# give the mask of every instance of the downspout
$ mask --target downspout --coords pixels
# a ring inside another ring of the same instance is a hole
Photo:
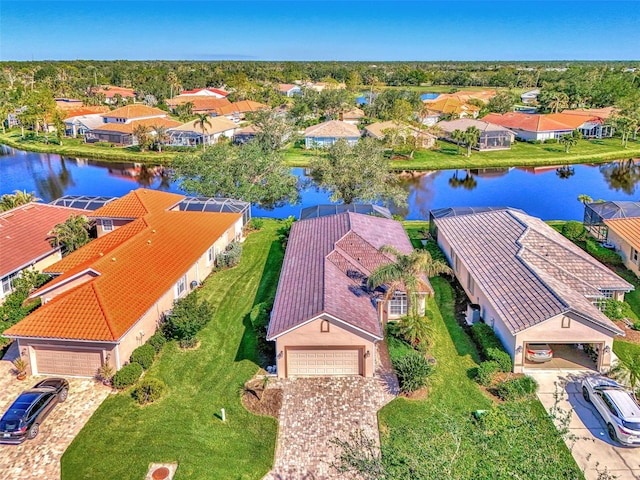
[[[119,343],[116,344],[115,352],[116,370],[119,370],[121,367],[119,351]]]

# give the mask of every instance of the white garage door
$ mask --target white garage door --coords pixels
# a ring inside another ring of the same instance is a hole
[[[91,377],[95,376],[102,363],[102,356],[100,351],[64,349],[35,348],[36,365],[38,374],[43,374],[66,375]]]
[[[341,349],[337,350],[325,349],[319,350],[303,349],[287,350],[287,376],[322,376],[345,375],[362,375],[360,356],[362,352],[358,349]]]

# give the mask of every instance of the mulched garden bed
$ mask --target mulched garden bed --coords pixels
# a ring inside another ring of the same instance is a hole
[[[614,323],[621,329],[625,332],[625,337],[615,337],[622,341],[638,344],[640,344],[640,331],[634,330],[628,327],[623,321],[618,321]]]
[[[251,380],[246,384],[246,388],[243,390],[241,398],[242,403],[245,408],[252,413],[259,415],[271,416],[278,419],[282,403],[283,392],[281,388],[269,387],[263,390],[262,380]]]

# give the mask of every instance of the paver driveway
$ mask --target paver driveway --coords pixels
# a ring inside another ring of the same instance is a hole
[[[27,441],[20,445],[0,445],[0,478],[15,480],[56,480],[60,478],[60,460],[63,453],[96,409],[109,394],[109,389],[89,379],[69,378],[70,389],[67,401],[57,405],[41,426],[39,435],[33,441]],[[6,360],[0,360],[0,416],[22,391],[31,387],[42,377],[29,377],[24,381],[17,381],[12,374],[12,363]]]
[[[331,464],[341,452],[332,442],[335,438],[348,439],[350,433],[356,430],[362,430],[366,436],[379,442],[377,411],[394,398],[398,392],[397,379],[388,366],[388,359],[385,346],[378,349],[385,358],[375,378],[349,377],[304,378],[283,380],[283,401],[281,411],[274,469],[263,480],[320,480],[345,477],[331,468]]]
[[[598,475],[596,468],[597,463],[601,470],[605,468],[619,480],[640,480],[640,448],[624,447],[611,441],[606,431],[606,425],[593,406],[584,400],[581,391],[581,382],[585,375],[594,375],[594,371],[559,371],[555,372],[526,372],[539,382],[538,398],[547,409],[554,407],[556,391],[558,395],[558,406],[566,411],[573,409],[571,421],[569,425],[570,433],[577,437],[575,443],[569,440],[567,442],[579,467],[585,471],[586,480],[597,479]]]

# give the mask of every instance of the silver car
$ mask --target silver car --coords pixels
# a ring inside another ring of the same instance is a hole
[[[607,425],[607,431],[612,440],[628,446],[640,446],[640,408],[632,393],[613,380],[603,377],[586,377],[582,383],[582,392],[585,400],[592,403]]]
[[[532,362],[542,363],[549,361],[553,359],[553,352],[548,344],[544,344],[529,343],[527,346],[526,355],[526,359]]]

